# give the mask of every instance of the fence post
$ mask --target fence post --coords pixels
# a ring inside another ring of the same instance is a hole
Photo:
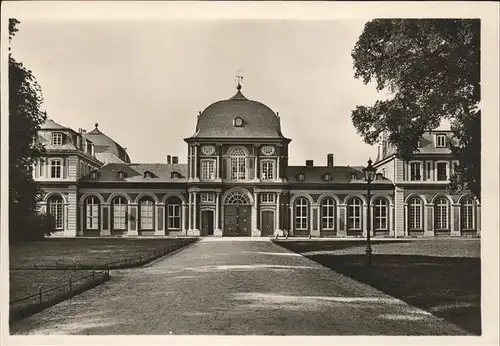
[[[37,269],[36,265],[36,261],[34,264],[34,269],[36,270]]]
[[[125,265],[127,265],[127,258],[124,259]]]
[[[139,257],[139,261],[141,265],[142,263],[142,256],[140,253]]]
[[[69,284],[70,294],[72,291],[72,280],[70,276],[69,280]]]
[[[39,300],[41,306],[42,304],[42,289],[40,285],[38,291],[39,295]]]
[[[74,261],[73,265],[75,271],[76,269],[76,263]]]
[[[93,269],[92,272],[92,277],[93,279],[91,280],[95,281],[95,269]]]

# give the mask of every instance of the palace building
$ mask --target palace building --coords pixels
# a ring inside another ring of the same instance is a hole
[[[315,165],[311,159],[301,166],[288,165],[290,139],[282,135],[279,115],[262,103],[248,99],[242,93],[240,84],[234,97],[211,104],[199,114],[194,134],[184,139],[188,148],[187,163],[180,163],[178,156],[167,156],[166,162],[151,164],[132,163],[125,149],[99,129],[97,123],[92,131],[74,130],[48,119],[39,131],[38,140],[46,146],[46,154],[33,168],[33,175],[45,193],[39,212],[52,214],[56,221],[56,236],[241,236],[264,237],[287,234],[291,236],[320,237],[364,236],[369,228],[375,236],[401,237],[405,236],[480,235],[480,204],[470,193],[450,194],[446,188],[455,163],[447,144],[454,140],[450,131],[432,131],[423,137],[412,161],[403,163],[383,137],[374,166],[377,170],[376,178],[371,184],[371,198],[367,200],[367,187],[361,167],[335,166],[333,153],[325,155],[326,165]]]

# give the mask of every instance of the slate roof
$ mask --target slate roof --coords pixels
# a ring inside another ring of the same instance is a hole
[[[363,167],[359,166],[335,166],[331,167],[325,166],[288,166],[286,169],[286,174],[287,178],[290,183],[302,184],[306,183],[313,184],[351,183],[364,183]],[[373,183],[392,184],[392,181],[383,177],[378,177],[380,178]],[[305,180],[301,181],[297,179],[299,173],[305,173]],[[328,172],[331,176],[331,180],[324,180],[324,174]],[[350,179],[350,173],[355,175],[355,179]]]
[[[279,116],[267,106],[259,102],[247,99],[238,88],[238,92],[234,96],[227,100],[222,100],[214,103],[209,106],[199,115],[195,133],[191,138],[248,138],[252,137],[261,138],[284,138],[281,132]],[[235,127],[233,122],[236,117],[243,119],[243,126],[239,127]]]
[[[80,181],[87,182],[158,182],[186,182],[188,173],[187,168],[187,164],[141,163],[110,163],[98,169],[98,177],[94,178],[90,178],[90,174],[80,179]],[[152,173],[153,177],[149,178],[144,178],[144,173],[148,171]],[[176,172],[180,174],[182,178],[172,178],[172,172]],[[123,179],[118,178],[118,172],[121,171],[125,173],[125,178]]]
[[[64,126],[57,123],[53,120],[48,118],[46,118],[46,121],[42,124],[41,124],[40,128],[44,130],[68,130],[73,131],[73,130],[69,128]]]
[[[131,161],[125,149],[120,145],[112,139],[103,133],[98,129],[96,123],[96,127],[91,131],[83,135],[88,139],[94,144],[96,154],[108,152],[112,153],[122,160],[123,162],[130,163]]]
[[[425,132],[422,137],[418,151],[414,153],[417,155],[426,154],[424,155],[433,154],[451,154],[451,150],[447,147],[436,147],[434,137],[437,134],[445,134],[447,137],[447,146],[450,140],[452,144],[457,144],[457,140],[453,136],[452,132],[448,128],[448,130],[443,129],[441,130],[437,129],[430,132]],[[396,154],[396,149],[393,145],[385,144],[386,148],[385,149],[383,143],[380,148],[380,152],[375,163],[377,163],[395,154]]]

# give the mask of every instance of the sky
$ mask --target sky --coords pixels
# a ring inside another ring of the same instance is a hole
[[[351,111],[358,105],[370,105],[384,96],[377,93],[373,84],[365,85],[355,78],[351,53],[366,21],[357,19],[311,20],[210,20],[195,19],[117,20],[58,20],[22,19],[12,43],[12,55],[33,72],[42,89],[44,100],[43,107],[51,119],[75,130],[83,128],[89,131],[98,123],[99,129],[126,148],[133,162],[166,162],[166,155],[178,155],[180,162],[187,162],[187,144],[182,140],[194,133],[197,114],[216,101],[229,98],[236,93],[235,74],[243,75],[242,92],[247,98],[262,102],[280,114],[283,135],[291,139],[289,164],[303,165],[306,159],[312,159],[316,165],[326,165],[326,155],[333,152],[336,165],[364,165],[369,157],[376,158],[377,149],[364,143],[351,123]]]

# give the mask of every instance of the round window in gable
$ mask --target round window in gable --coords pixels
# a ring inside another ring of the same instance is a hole
[[[234,126],[239,127],[243,126],[243,119],[239,117],[238,117],[234,119]]]

